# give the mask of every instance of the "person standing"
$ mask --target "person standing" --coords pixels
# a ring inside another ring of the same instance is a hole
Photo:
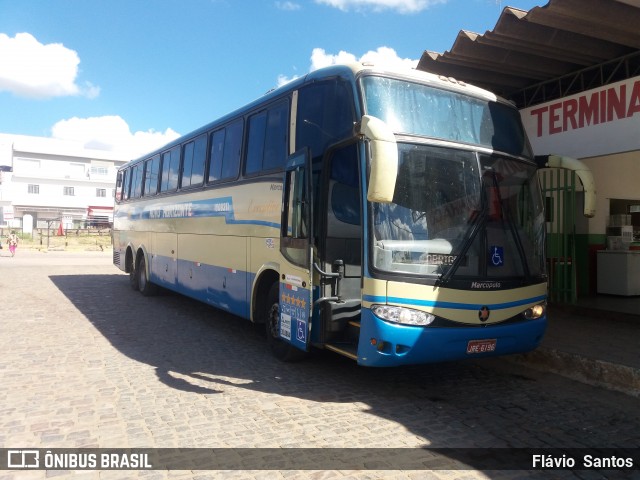
[[[7,244],[8,242],[10,252],[12,257],[15,256],[16,249],[19,241],[19,237],[16,235],[15,231],[11,231],[11,232],[7,237]]]

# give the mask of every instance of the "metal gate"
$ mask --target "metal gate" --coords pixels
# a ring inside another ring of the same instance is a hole
[[[549,297],[550,301],[557,303],[575,303],[577,299],[575,238],[576,230],[576,173],[572,170],[548,168],[539,170],[539,177],[545,202],[545,210],[547,230],[547,243],[546,247]]]

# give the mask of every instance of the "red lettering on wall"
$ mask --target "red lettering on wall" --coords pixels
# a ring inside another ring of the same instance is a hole
[[[549,121],[549,133],[550,135],[562,132],[561,122],[559,122],[560,118],[560,114],[555,112],[561,111],[562,103],[557,103],[550,106]]]
[[[579,97],[579,128],[583,128],[585,125],[595,125],[599,124],[599,109],[598,94],[593,92],[589,100],[587,96],[583,96]]]
[[[562,130],[564,131],[568,130],[568,123],[572,124],[571,125],[571,129],[577,129],[576,115],[578,108],[578,101],[574,99],[571,99],[563,102],[563,126]]]
[[[640,81],[636,81],[633,86],[631,97],[629,103],[629,107],[627,113],[627,117],[630,117],[636,113],[640,113]]]
[[[614,118],[614,112],[618,119],[626,118],[626,86],[621,84],[619,95],[617,93],[614,89],[607,89],[607,101],[608,105],[607,112],[607,121],[612,121]]]
[[[543,125],[543,114],[547,112],[549,108],[545,106],[540,108],[534,109],[531,111],[531,115],[533,115],[537,116],[537,137],[538,137],[542,136],[543,130],[542,131]]]
[[[640,80],[634,82],[627,96],[627,84],[622,83],[616,86],[548,105],[535,108],[530,111],[530,115],[535,117],[536,131],[537,138],[546,135],[552,135],[566,131],[580,129],[585,127],[628,118],[640,113]]]

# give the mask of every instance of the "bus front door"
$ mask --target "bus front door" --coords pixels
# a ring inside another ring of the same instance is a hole
[[[282,257],[280,263],[279,300],[279,322],[278,331],[279,341],[288,344],[287,354],[284,359],[291,359],[309,348],[311,324],[311,314],[313,309],[312,290],[312,214],[312,172],[310,158],[307,149],[295,153],[290,157],[285,170],[283,190],[283,203],[280,238],[280,249]],[[291,350],[291,346],[297,348],[297,352]]]

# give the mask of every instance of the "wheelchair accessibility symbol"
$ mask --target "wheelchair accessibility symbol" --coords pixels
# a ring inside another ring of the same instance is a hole
[[[297,321],[297,329],[296,336],[297,340],[303,343],[306,343],[306,323],[299,321]]]
[[[504,248],[500,246],[490,246],[490,261],[493,266],[498,267],[504,265]]]

